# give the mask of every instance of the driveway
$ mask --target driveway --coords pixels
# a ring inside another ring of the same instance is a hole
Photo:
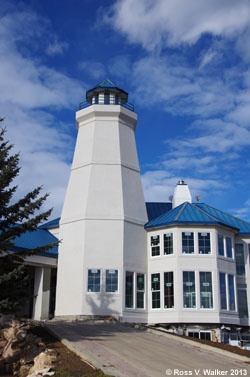
[[[226,356],[198,348],[195,344],[186,344],[173,337],[170,338],[160,334],[151,333],[145,330],[135,329],[124,324],[118,323],[62,322],[53,321],[46,324],[47,327],[64,341],[64,343],[74,350],[85,359],[108,374],[118,377],[162,377],[167,375],[180,376],[190,375],[195,376],[213,375],[214,376],[250,376],[250,365],[242,361],[237,361]]]

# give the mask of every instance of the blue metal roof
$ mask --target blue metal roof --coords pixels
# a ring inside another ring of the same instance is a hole
[[[54,236],[48,231],[44,229],[38,228],[38,229],[32,232],[26,232],[19,237],[14,238],[15,249],[23,249],[30,250],[47,245],[53,243],[58,242],[58,239]],[[57,246],[44,252],[38,253],[41,255],[45,255],[51,257],[57,257],[58,253],[58,248]]]
[[[227,227],[232,228],[242,234],[250,235],[250,224],[224,212],[216,209],[206,204],[200,203],[193,204],[186,202],[179,206],[169,211],[150,221],[145,225],[145,229],[149,229],[178,224],[183,224],[216,225],[222,225]]]
[[[54,227],[58,227],[59,226],[60,218],[59,216],[58,218],[57,218],[46,223],[40,226],[39,225],[39,229],[49,229]]]
[[[164,202],[146,202],[146,207],[148,218],[149,222],[150,221],[171,210],[172,208],[172,203]]]

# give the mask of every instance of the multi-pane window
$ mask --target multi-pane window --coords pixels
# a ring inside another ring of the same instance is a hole
[[[247,292],[247,285],[245,284],[237,284],[238,307],[239,313],[239,317],[242,318],[248,318],[248,311]]]
[[[194,252],[194,233],[192,232],[182,232],[182,253],[189,254],[193,254]]]
[[[100,292],[100,285],[101,277],[101,273],[100,269],[92,269],[88,270],[88,292]]]
[[[205,309],[209,309],[213,308],[213,300],[212,281],[212,273],[210,272],[200,272],[200,307]]]
[[[219,274],[220,284],[220,297],[221,309],[226,310],[227,308],[227,303],[226,286],[226,282],[225,273],[221,273]]]
[[[118,270],[109,269],[111,270],[106,270],[106,292],[111,293],[118,292]]]
[[[134,287],[134,273],[129,271],[126,271],[126,276],[125,293],[125,307],[128,308],[133,308]]]
[[[228,282],[229,298],[229,310],[235,311],[235,298],[234,281],[234,276],[229,274],[228,277]]]
[[[218,253],[220,256],[224,256],[224,236],[219,234],[218,235]]]
[[[174,254],[173,253],[173,233],[166,233],[168,234],[164,234],[164,255]]]
[[[95,95],[95,104],[98,104],[99,102],[99,96],[97,95]]]
[[[160,303],[160,273],[156,273],[151,275],[151,282],[152,300],[152,308],[155,309],[160,308],[161,304]]]
[[[209,254],[211,253],[210,238],[210,233],[202,232],[203,233],[198,233],[198,246],[199,254]]]
[[[226,237],[226,250],[227,256],[228,258],[232,258],[232,241],[231,237]]]
[[[137,273],[136,278],[136,307],[139,309],[144,309],[144,305],[145,287],[145,281],[144,274]]]
[[[158,235],[154,236],[151,236],[151,256],[159,256],[160,254],[160,236]]]
[[[236,269],[237,275],[244,276],[245,276],[245,265],[244,250],[244,246],[242,243],[238,243],[236,244],[235,245],[235,251]]]
[[[173,272],[165,272],[164,275],[164,308],[174,308],[174,281]]]
[[[196,300],[195,281],[195,272],[193,271],[183,271],[183,304],[184,308],[195,308],[196,306]]]

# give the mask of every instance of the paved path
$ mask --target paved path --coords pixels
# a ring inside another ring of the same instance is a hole
[[[184,344],[176,339],[171,339],[167,338],[162,335],[155,334],[142,330],[135,329],[120,323],[97,323],[75,322],[54,322],[45,324],[68,345],[87,360],[97,367],[102,369],[106,373],[118,377],[162,377],[168,375],[178,376],[185,375],[198,376],[213,375],[218,376],[222,375],[231,376],[250,376],[250,365],[244,362],[235,360],[206,350],[201,350],[195,345]]]

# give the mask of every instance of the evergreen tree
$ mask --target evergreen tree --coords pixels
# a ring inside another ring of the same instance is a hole
[[[40,196],[42,187],[36,188],[17,201],[13,203],[13,196],[17,190],[17,186],[13,185],[13,181],[18,175],[20,170],[19,163],[19,154],[11,154],[13,146],[9,142],[4,140],[5,129],[1,127],[0,132],[0,313],[14,313],[23,305],[28,295],[29,280],[27,267],[25,264],[25,257],[42,251],[46,251],[55,246],[56,243],[51,244],[31,250],[17,250],[14,242],[15,238],[20,236],[26,232],[31,232],[36,230],[40,223],[46,221],[51,213],[52,209],[42,213],[38,212],[48,196],[48,194]],[[3,118],[0,118],[0,122],[2,122]]]

